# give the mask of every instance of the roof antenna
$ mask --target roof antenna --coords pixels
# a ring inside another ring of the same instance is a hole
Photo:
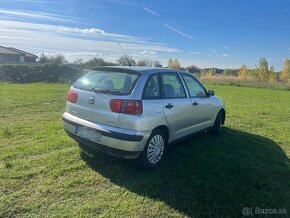
[[[132,65],[129,59],[125,53],[122,47],[121,46],[121,45],[118,41],[118,44],[125,57],[127,60],[129,66],[133,66]]]

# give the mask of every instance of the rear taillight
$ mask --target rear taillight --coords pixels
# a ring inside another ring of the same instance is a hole
[[[76,103],[78,98],[78,93],[73,90],[70,89],[68,93],[68,97],[67,100],[72,103]]]
[[[126,100],[114,99],[110,101],[110,107],[112,112],[128,114],[135,115],[141,115],[143,112],[142,105],[142,101],[138,100]]]
[[[129,114],[138,115],[142,114],[143,110],[142,112],[142,102],[140,101],[125,101],[125,109],[124,113]]]
[[[111,100],[110,103],[110,107],[112,112],[120,113],[122,104],[122,100]]]

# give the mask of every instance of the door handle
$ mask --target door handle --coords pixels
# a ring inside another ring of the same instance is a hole
[[[196,106],[198,105],[198,101],[197,103],[196,101],[192,103],[195,107]]]
[[[173,105],[170,103],[166,105],[165,108],[170,109],[174,107],[174,105]]]

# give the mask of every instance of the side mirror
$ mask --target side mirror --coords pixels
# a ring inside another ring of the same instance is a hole
[[[209,97],[210,96],[214,96],[215,94],[214,90],[208,90]]]

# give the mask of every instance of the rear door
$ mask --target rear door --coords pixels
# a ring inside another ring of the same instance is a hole
[[[177,139],[190,133],[191,131],[190,129],[192,124],[190,119],[189,119],[192,115],[192,106],[191,101],[186,95],[185,89],[178,74],[174,72],[169,73],[160,73],[161,81],[162,92],[164,111],[166,120],[170,128],[172,139],[171,137],[171,141]]]
[[[119,113],[115,113],[111,111],[110,104],[110,99],[121,99],[125,97],[130,94],[139,76],[139,73],[125,72],[118,72],[117,69],[114,71],[103,70],[101,71],[93,71],[87,74],[81,78],[73,85],[71,89],[77,93],[78,97],[76,103],[67,102],[67,106],[66,111],[71,114],[86,120],[102,124],[113,126],[117,126],[118,124]]]
[[[213,121],[213,119],[216,113],[217,108],[213,101],[212,100],[207,94],[206,89],[202,86],[200,82],[192,76],[188,74],[181,74],[182,77],[186,85],[191,100],[192,108],[192,115],[191,120],[194,132],[211,126]]]

